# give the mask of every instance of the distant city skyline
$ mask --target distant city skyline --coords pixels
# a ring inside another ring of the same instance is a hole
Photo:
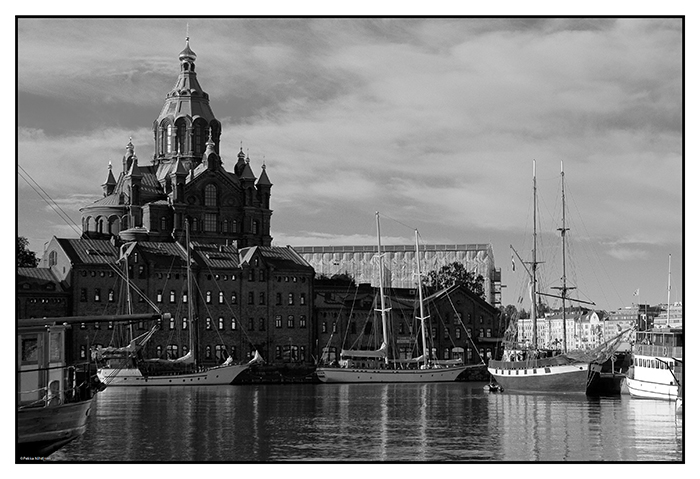
[[[568,244],[567,281],[577,287],[572,296],[595,302],[598,309],[617,309],[636,303],[666,303],[669,257],[671,253],[672,302],[682,300],[683,242],[683,42],[682,19],[673,18],[446,18],[169,18],[23,18],[18,20],[17,144],[19,165],[80,225],[79,208],[99,199],[110,161],[117,175],[130,137],[140,162],[148,163],[153,155],[152,125],[176,79],[188,29],[199,81],[222,128],[220,151],[226,169],[231,171],[242,146],[257,175],[263,162],[272,183],[272,244],[299,246],[376,244],[374,211],[384,214],[382,242],[387,245],[411,244],[414,227],[425,244],[491,243],[503,279],[502,304],[528,308],[525,273],[516,257],[516,271],[511,269],[511,244],[526,262],[532,257],[532,161],[536,159],[544,290],[560,284],[561,163],[566,175]],[[27,237],[38,256],[52,236],[77,237],[76,233],[17,175],[17,235]]]

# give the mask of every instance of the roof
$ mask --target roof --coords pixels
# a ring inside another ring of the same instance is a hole
[[[75,239],[57,238],[57,242],[69,258],[73,264],[100,264],[116,262],[119,258],[119,252],[116,246],[112,244],[109,240],[101,240],[82,238]]]
[[[480,302],[483,306],[491,309],[495,312],[499,310],[495,307],[465,286],[456,284],[450,287],[445,288],[424,298],[424,301],[427,303],[438,300],[445,296],[448,296],[454,292],[460,290],[466,294],[475,301]]]
[[[23,280],[31,280],[41,282],[53,282],[58,283],[57,279],[52,272],[51,268],[39,268],[21,267],[17,269],[17,280],[20,281],[20,277]]]
[[[239,253],[236,247],[232,245],[218,245],[193,242],[194,250],[199,261],[209,268],[216,269],[236,269],[240,267],[240,260]]]

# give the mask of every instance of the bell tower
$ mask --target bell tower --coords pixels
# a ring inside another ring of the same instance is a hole
[[[179,54],[180,70],[175,86],[167,95],[160,114],[153,124],[154,146],[154,164],[182,162],[185,170],[190,170],[199,165],[206,150],[209,131],[214,144],[215,151],[218,155],[221,131],[221,124],[215,117],[209,103],[209,95],[200,87],[195,69],[196,54],[190,47],[188,35],[185,47]]]

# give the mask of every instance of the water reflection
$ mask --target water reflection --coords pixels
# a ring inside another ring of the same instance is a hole
[[[628,397],[592,399],[582,397],[506,394],[491,394],[482,389],[483,383],[449,383],[445,384],[397,384],[251,385],[226,387],[138,388],[108,389],[99,395],[95,413],[84,436],[51,456],[52,461],[195,461],[267,462],[274,461],[358,461],[363,462],[394,461],[680,461],[683,457],[683,426],[676,419],[674,405],[660,401],[635,400]]]

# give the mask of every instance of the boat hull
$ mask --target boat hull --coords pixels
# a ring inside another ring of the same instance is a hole
[[[233,365],[217,367],[194,373],[162,375],[163,376],[143,376],[141,372],[136,368],[114,369],[101,369],[98,373],[98,378],[109,387],[164,386],[229,385],[235,380],[237,376],[250,367],[250,363],[242,365]]]
[[[83,434],[87,426],[87,421],[91,412],[95,396],[88,400],[56,406],[22,408],[18,410],[17,419],[17,452],[19,458],[46,457]]]
[[[589,381],[589,364],[581,362],[561,365],[553,365],[545,367],[509,369],[503,369],[489,365],[488,371],[503,388],[505,392],[546,393],[569,394],[586,394]]]
[[[676,401],[678,398],[678,385],[673,385],[636,379],[627,377],[626,380],[626,385],[629,391],[630,396],[634,398],[647,399],[655,399],[671,401]]]
[[[407,370],[375,369],[331,368],[317,368],[316,374],[320,381],[326,383],[418,383],[451,382],[455,381],[460,374],[467,370],[469,366],[459,366],[457,367]]]

